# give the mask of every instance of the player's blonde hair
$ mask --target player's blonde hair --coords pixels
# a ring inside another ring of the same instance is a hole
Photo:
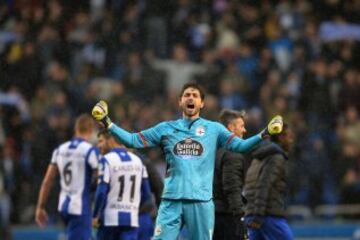
[[[88,114],[84,113],[77,117],[75,123],[75,129],[74,127],[75,132],[77,132],[81,134],[90,132],[90,131],[94,130],[95,126],[95,123],[92,117]]]

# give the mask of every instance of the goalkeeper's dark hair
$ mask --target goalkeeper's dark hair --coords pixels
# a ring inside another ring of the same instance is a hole
[[[76,133],[77,132],[81,134],[86,133],[95,129],[95,123],[92,117],[88,114],[85,113],[78,116],[75,121],[75,125],[74,129]]]
[[[240,111],[233,110],[227,109],[223,109],[225,110],[222,110],[219,116],[219,119],[222,124],[226,127],[234,120],[238,119],[239,118],[243,119],[245,121],[246,116],[246,112],[244,110]]]
[[[191,88],[197,89],[199,91],[201,99],[204,100],[205,96],[205,92],[202,86],[199,84],[195,82],[189,82],[185,84],[184,84],[180,93],[179,96],[181,98],[186,89]]]
[[[288,131],[289,127],[290,126],[286,123],[283,123],[283,128],[281,133],[279,134],[272,135],[270,136],[270,140],[276,143],[279,143],[280,140],[279,140],[282,135],[287,131]]]

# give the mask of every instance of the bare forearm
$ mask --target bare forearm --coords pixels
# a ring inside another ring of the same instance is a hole
[[[50,192],[51,186],[52,188],[53,182],[51,181],[43,181],[39,194],[37,206],[37,208],[45,208],[45,205],[47,201]]]

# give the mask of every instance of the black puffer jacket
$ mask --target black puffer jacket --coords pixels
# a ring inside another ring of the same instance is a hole
[[[216,163],[215,164],[214,187],[214,195],[215,211],[218,213],[230,213],[236,215],[243,215],[244,211],[244,205],[242,197],[243,186],[244,184],[245,171],[244,166],[245,162],[244,156],[241,154],[228,151],[221,149],[217,153]]]
[[[288,159],[287,155],[282,148],[278,145],[269,141],[263,141],[251,154],[252,162],[246,174],[244,191],[245,197],[248,201],[245,207],[245,215],[263,215],[285,216],[285,200],[287,189],[287,169]]]

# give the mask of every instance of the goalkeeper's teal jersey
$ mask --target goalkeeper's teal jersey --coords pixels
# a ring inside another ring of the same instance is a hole
[[[138,133],[130,133],[119,127],[114,124],[109,128],[110,132],[122,143],[131,148],[139,148],[160,146],[164,153],[167,166],[165,185],[162,198],[167,199],[177,199],[200,200],[207,201],[212,199],[212,192],[215,158],[217,149],[223,147],[229,150],[239,152],[245,152],[249,150],[262,140],[260,134],[254,136],[246,140],[237,137],[225,128],[222,124],[201,118],[190,121],[186,119],[181,119],[174,121],[163,122],[153,127]]]

